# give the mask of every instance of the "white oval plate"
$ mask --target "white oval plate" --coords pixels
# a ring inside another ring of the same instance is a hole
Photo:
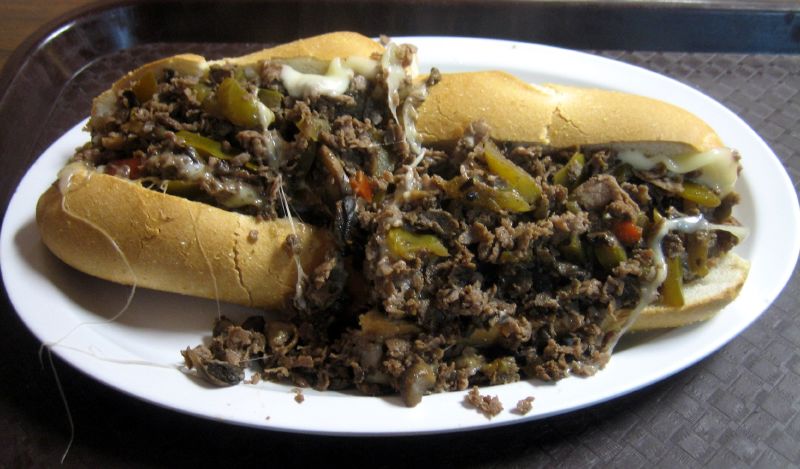
[[[739,297],[709,322],[668,332],[625,339],[606,368],[590,379],[569,378],[552,385],[526,381],[481,390],[498,396],[507,409],[491,420],[464,406],[464,392],[429,395],[414,409],[405,408],[398,398],[373,398],[344,393],[305,391],[305,403],[296,404],[291,387],[269,383],[220,389],[207,387],[179,371],[180,349],[200,343],[207,337],[218,310],[214,302],[139,289],[128,312],[112,323],[97,324],[115,314],[125,302],[130,289],[82,275],[60,263],[42,246],[34,221],[35,203],[75,148],[88,139],[78,125],[55,142],[30,168],[11,199],[0,237],[0,262],[7,292],[22,319],[38,338],[46,342],[61,341],[53,350],[74,366],[102,382],[137,397],[173,409],[208,418],[257,427],[313,433],[342,434],[404,434],[463,430],[520,422],[575,410],[637,390],[687,367],[721,347],[754,321],[775,299],[791,275],[800,247],[800,214],[795,191],[778,159],[752,129],[719,103],[679,82],[640,68],[591,55],[545,46],[494,40],[416,37],[396,39],[419,46],[422,71],[434,65],[445,71],[501,69],[534,83],[553,82],[616,89],[666,100],[690,110],[709,122],[729,146],[740,149],[745,169],[737,187],[743,200],[736,214],[753,233],[736,251],[753,262],[750,276]],[[531,395],[536,397],[532,412],[523,417],[510,412],[517,401]],[[249,313],[246,309],[222,305],[222,312],[240,320]],[[780,220],[781,229],[775,229],[775,220]]]

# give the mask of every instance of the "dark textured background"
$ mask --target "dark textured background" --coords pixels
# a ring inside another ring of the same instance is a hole
[[[788,467],[800,465],[800,321],[797,316],[800,299],[800,278],[797,267],[788,287],[759,320],[720,351],[678,375],[626,397],[568,415],[484,431],[421,437],[366,438],[316,437],[250,429],[195,418],[152,406],[110,389],[56,360],[75,420],[77,437],[66,462],[68,467],[121,467],[243,464],[284,467],[343,462],[351,466],[394,467],[472,466],[477,467],[536,467],[598,465],[613,467]],[[661,52],[641,53],[600,51],[601,55],[636,64],[678,79],[711,95],[742,116],[770,145],[786,167],[796,189],[800,183],[800,55],[753,55]],[[41,369],[35,356],[39,345],[7,306],[0,314],[0,325],[6,336],[0,346],[0,450],[0,467],[55,466],[68,441],[67,421],[49,369]],[[214,57],[235,55],[257,47],[253,44],[195,45],[153,42],[99,58],[75,75],[66,57],[64,70],[48,71],[66,76],[59,90],[31,89],[31,93],[54,94],[46,123],[38,122],[30,130],[33,156],[86,114],[91,97],[103,90],[123,72],[147,60],[189,49]]]

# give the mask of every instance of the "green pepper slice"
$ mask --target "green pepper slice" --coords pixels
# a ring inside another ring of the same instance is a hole
[[[576,214],[580,213],[581,209],[577,201],[573,200],[568,200],[565,204],[565,208],[570,212]]]
[[[571,262],[580,265],[586,263],[586,258],[585,249],[579,235],[572,232],[569,242],[559,247],[559,250],[564,257]]]
[[[491,172],[506,181],[511,189],[519,193],[523,200],[529,204],[533,204],[541,195],[541,188],[532,176],[523,169],[505,157],[499,149],[492,142],[488,141],[484,144],[484,158]]]
[[[191,88],[198,102],[203,103],[206,101],[211,94],[211,88],[207,85],[202,83],[198,83],[191,86]]]
[[[683,294],[683,270],[680,256],[667,258],[667,276],[661,288],[661,292],[662,296],[661,300],[664,305],[674,307],[678,307],[683,306],[685,302]]]
[[[580,182],[585,162],[585,155],[577,150],[570,158],[568,162],[560,169],[556,172],[553,178],[553,182],[566,187],[571,190],[573,188]]]
[[[138,101],[142,103],[149,101],[158,90],[158,85],[154,72],[147,72],[131,87]]]
[[[387,245],[391,253],[395,256],[406,260],[410,260],[416,257],[419,253],[426,252],[438,257],[447,257],[449,254],[446,247],[436,236],[429,234],[415,234],[401,228],[394,228],[389,230],[387,237]]]
[[[190,198],[201,194],[202,190],[199,183],[194,181],[172,180],[166,180],[166,193],[169,194],[179,196],[185,198]]]
[[[595,257],[600,264],[607,270],[611,270],[618,265],[627,260],[627,255],[625,249],[616,237],[609,233],[605,233],[592,237],[592,245]]]
[[[466,204],[479,207],[498,212],[504,210],[516,213],[523,213],[532,210],[531,206],[517,191],[508,189],[504,190],[490,187],[485,184],[476,182],[466,179],[462,175],[449,180],[445,189],[449,197],[455,199],[464,201]]]
[[[212,157],[223,160],[229,160],[233,157],[223,151],[221,142],[188,131],[182,130],[177,132],[175,135],[184,140],[185,144],[193,148],[202,156],[207,158]],[[247,162],[243,166],[251,171],[255,172],[259,170],[259,166],[252,162]]]
[[[271,109],[280,109],[284,96],[283,94],[276,90],[270,89],[265,89],[263,88],[258,90],[258,99],[266,106]]]
[[[259,110],[256,98],[245,89],[235,78],[226,77],[218,87],[216,96],[217,104],[222,115],[236,125],[243,127],[255,127],[260,123],[259,116]]]
[[[176,132],[176,136],[180,138],[189,146],[193,148],[204,157],[214,157],[220,159],[227,160],[232,158],[223,151],[221,142],[211,139],[195,133],[183,130]]]
[[[683,189],[680,195],[682,198],[698,204],[702,206],[711,208],[718,207],[721,203],[720,197],[707,187],[699,184],[686,181],[683,184]]]
[[[502,209],[512,212],[521,213],[530,211],[531,207],[528,202],[515,191],[510,190],[490,189],[484,195],[488,195],[494,203]]]

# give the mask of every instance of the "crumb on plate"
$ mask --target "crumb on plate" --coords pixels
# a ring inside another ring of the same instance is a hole
[[[465,398],[466,402],[474,407],[487,418],[490,419],[498,414],[503,410],[503,406],[498,397],[497,396],[481,395],[477,386],[474,386],[468,393]]]
[[[305,399],[302,389],[298,388],[293,388],[292,390],[295,394],[294,400],[299,404],[303,403]]]
[[[529,396],[519,401],[518,401],[515,407],[514,412],[521,415],[525,415],[529,413],[532,409],[532,405],[535,398],[533,396]]]

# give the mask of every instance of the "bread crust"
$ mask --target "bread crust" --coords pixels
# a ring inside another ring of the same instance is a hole
[[[363,35],[353,32],[342,31],[344,32],[335,32],[298,40],[259,51],[239,57],[224,59],[211,63],[229,63],[233,65],[250,65],[269,59],[312,57],[322,60],[331,60],[335,58],[354,56],[369,57],[374,54],[381,54],[385,50],[381,44]]]
[[[58,258],[76,269],[113,282],[275,310],[284,307],[295,291],[298,271],[285,239],[294,232],[287,219],[259,222],[253,217],[226,211],[204,204],[147,189],[135,182],[89,170],[80,166],[72,168],[68,183],[52,185],[38,200],[36,216],[43,242]],[[311,272],[333,246],[333,240],[325,230],[296,222],[295,228],[301,247],[299,255],[304,271]]]
[[[722,146],[720,139],[710,126],[693,114],[683,109],[655,99],[608,90],[579,88],[560,85],[531,85],[505,72],[485,71],[442,75],[441,81],[430,89],[429,95],[420,107],[417,128],[425,144],[452,144],[458,140],[468,125],[478,119],[483,119],[490,125],[492,138],[500,141],[534,143],[556,148],[579,146],[615,146],[634,147],[671,154],[703,151]]]

